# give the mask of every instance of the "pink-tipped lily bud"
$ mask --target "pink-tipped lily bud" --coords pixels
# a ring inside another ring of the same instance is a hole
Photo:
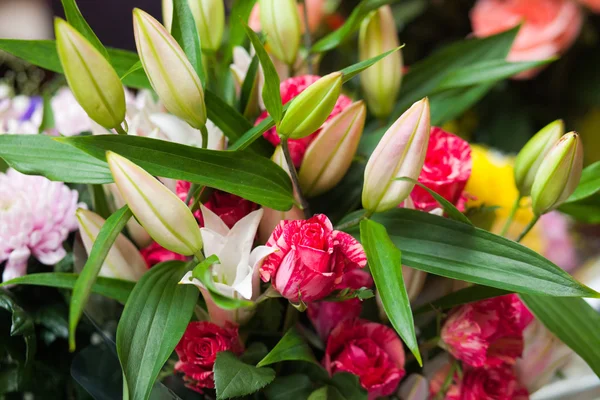
[[[564,124],[562,120],[558,120],[549,124],[532,137],[522,149],[517,156],[515,160],[514,169],[515,184],[522,196],[529,196],[531,191],[536,174],[543,160],[553,146],[564,134]]]
[[[548,153],[542,162],[535,177],[531,193],[533,210],[536,215],[542,215],[560,206],[574,191],[579,183],[583,167],[583,148],[581,140],[578,134],[574,132],[570,132],[561,137]]]
[[[296,2],[296,0],[260,0],[260,17],[262,30],[266,33],[269,49],[275,56],[275,57],[289,65],[294,65],[300,45],[302,32],[302,26]]]
[[[403,62],[402,53],[398,50],[379,61],[371,67],[361,73],[361,85],[370,111],[378,118],[386,117],[391,113],[401,87]],[[391,7],[386,5],[370,13],[368,17],[364,19],[361,25],[359,39],[359,56],[361,61],[377,56],[385,52],[399,47],[398,35]]]
[[[408,197],[415,185],[410,182],[396,179],[406,177],[417,180],[423,167],[430,133],[430,111],[428,99],[424,98],[411,106],[386,132],[370,157],[365,170],[362,199],[363,207],[370,212],[382,212],[396,207]]]
[[[299,220],[304,219],[304,214],[302,210],[295,205],[290,210],[286,211],[281,211],[268,208],[263,208],[264,212],[263,217],[260,222],[258,233],[258,238],[260,243],[266,243],[271,234],[281,221],[292,220]],[[276,163],[280,167],[290,176],[290,171],[281,147],[279,145],[275,150],[271,160]],[[297,198],[296,192],[295,197]]]
[[[342,73],[338,72],[334,72],[321,78],[315,82],[293,99],[277,129],[279,135],[283,138],[299,139],[307,136],[317,131],[330,115],[337,101],[340,94],[343,81]]]
[[[186,256],[198,253],[202,248],[203,243],[199,227],[191,211],[181,199],[155,178],[137,165],[125,158],[113,152],[107,152],[106,158],[115,182],[119,190],[135,217],[153,239],[163,247],[169,250]]]
[[[134,244],[121,233],[118,236],[105,259],[100,271],[100,276],[136,281],[147,271],[146,262]],[[97,237],[102,227],[106,221],[99,215],[91,211],[83,209],[78,209],[76,213],[80,234],[87,253],[90,254],[93,244]]]
[[[111,65],[104,57],[87,39],[68,23],[62,19],[55,18],[55,28],[57,52],[68,84],[77,101],[93,121],[108,129],[118,127],[125,119],[126,108],[124,88],[119,77]]]
[[[323,193],[331,189],[341,181],[351,164],[358,147],[359,141],[362,135],[366,117],[366,108],[363,102],[359,101],[348,107],[338,115],[325,124],[321,132],[308,148],[299,172],[300,185],[305,196],[312,197]]]
[[[158,21],[147,13],[137,8],[133,12],[133,19],[136,45],[140,60],[153,88],[168,111],[185,121],[191,126],[200,129],[206,125],[207,116],[202,85],[200,79],[178,43]]]

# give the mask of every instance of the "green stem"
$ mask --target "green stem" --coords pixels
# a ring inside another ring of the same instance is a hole
[[[519,194],[506,221],[501,231],[500,236],[505,236],[508,231],[509,228],[512,223],[517,212],[520,206],[520,202],[522,198],[522,194]]]
[[[291,328],[296,324],[298,313],[297,309],[290,303],[288,302],[287,308],[286,310],[283,331],[284,334]]]
[[[202,137],[202,149],[207,149],[208,143],[208,132],[206,127],[205,125],[201,127],[200,130]]]
[[[116,132],[120,135],[127,135],[127,131],[120,125],[119,125],[114,128]]]
[[[308,15],[308,6],[306,0],[300,0],[303,5],[303,16],[305,28],[304,33],[304,45],[306,49],[307,53],[306,59],[308,74],[313,75],[313,66],[311,60],[311,50],[312,46]]]
[[[437,394],[435,398],[435,400],[441,400],[445,398],[445,396],[451,385],[453,380],[455,371],[458,365],[459,364],[455,361],[451,366],[447,376],[446,377],[440,390]]]
[[[540,217],[539,215],[535,215],[533,219],[531,221],[519,236],[516,240],[516,242],[520,242],[530,231],[535,225],[538,221]]]
[[[202,252],[202,250],[200,250],[194,254],[195,258],[195,262],[198,263],[203,262],[205,258]]]
[[[295,189],[300,202],[300,204],[304,212],[305,218],[309,218],[311,215],[310,211],[309,204],[303,195],[300,187],[298,175],[295,167],[293,163],[289,149],[288,138],[281,138],[281,144],[285,159],[289,169],[291,177],[292,182]]]
[[[341,224],[336,226],[334,230],[345,231],[359,225],[362,220],[366,219],[370,216],[368,212],[365,212],[365,213],[356,218],[353,219]]]

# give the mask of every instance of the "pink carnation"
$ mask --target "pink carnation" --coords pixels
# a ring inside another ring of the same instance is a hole
[[[302,75],[304,76],[293,77],[281,82],[280,87],[282,101],[283,105],[292,100],[312,84],[318,80],[321,76],[311,75]],[[296,167],[300,166],[307,148],[312,141],[313,141],[320,131],[320,129],[308,136],[300,139],[289,139],[289,147],[293,162]],[[328,118],[328,121],[337,115],[352,103],[352,100],[341,94],[334,108]],[[280,140],[275,126],[264,133],[264,137],[275,146],[280,145]],[[256,120],[255,125],[257,125],[269,115],[265,110]]]
[[[186,261],[184,260],[188,259],[184,256],[166,249],[155,242],[153,242],[148,246],[140,251],[140,252],[146,263],[148,268],[149,268],[159,263],[174,260]]]
[[[358,376],[362,387],[368,391],[370,400],[375,399],[380,396],[387,396],[394,392],[405,373],[404,367],[405,357],[402,343],[394,330],[384,325],[359,319],[344,320],[331,333],[328,340],[325,353],[324,366],[330,375],[340,372],[347,372]]]
[[[0,263],[6,261],[3,277],[3,282],[25,274],[29,257],[31,254],[43,264],[50,265],[55,264],[65,256],[66,252],[62,245],[69,233],[77,229],[77,221],[74,213],[78,207],[78,193],[61,182],[53,182],[44,177],[24,175],[10,168],[6,173],[0,173]]]
[[[464,305],[452,311],[441,330],[441,337],[449,352],[456,358],[473,367],[495,366],[505,363],[514,364],[517,357],[521,357],[523,350],[523,330],[533,320],[533,316],[520,300],[516,294],[511,294]]]
[[[332,330],[342,321],[359,317],[362,309],[362,303],[360,299],[355,298],[344,301],[326,302],[328,301],[319,302],[315,302],[308,304],[307,314],[312,323],[323,341],[325,341]],[[371,276],[367,271],[360,269],[355,269],[345,274],[341,283],[337,289],[339,290],[347,288],[354,289],[371,288],[374,282]]]
[[[440,128],[434,126],[431,130],[429,143],[423,168],[419,177],[418,181],[444,198],[459,208],[464,208],[464,198],[463,191],[471,174],[472,166],[471,149],[468,142],[453,134],[446,132]],[[410,195],[416,209],[428,212],[436,208],[440,207],[437,201],[423,188],[416,186]]]
[[[274,230],[266,245],[278,250],[266,258],[260,270],[262,280],[266,282],[270,280],[274,288],[284,297],[295,302],[301,301],[308,302],[321,299],[331,293],[342,281],[346,273],[357,268],[363,268],[366,264],[366,257],[362,245],[349,234],[334,230],[332,224],[326,216],[321,213],[307,220],[282,221]]]

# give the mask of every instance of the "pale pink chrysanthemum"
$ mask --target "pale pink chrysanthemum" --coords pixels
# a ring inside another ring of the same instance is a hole
[[[82,205],[78,203],[78,193],[61,182],[53,182],[44,177],[24,175],[10,168],[6,173],[0,173],[0,263],[7,261],[2,278],[6,281],[25,274],[28,260],[31,254],[43,264],[52,265],[61,260],[67,254],[62,245],[69,233],[77,229],[77,221],[75,215],[76,209]]]

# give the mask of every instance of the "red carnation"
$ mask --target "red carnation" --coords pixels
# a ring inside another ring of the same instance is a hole
[[[432,127],[425,162],[418,181],[440,195],[460,209],[464,208],[464,200],[463,191],[470,176],[472,167],[471,150],[468,142],[453,134],[446,132],[440,128]],[[424,188],[416,186],[410,195],[416,208],[428,212],[440,206],[437,202]]]
[[[214,388],[213,368],[216,358],[218,352],[225,351],[230,351],[236,354],[241,354],[243,351],[243,346],[239,339],[237,327],[230,325],[226,327],[219,327],[218,325],[204,321],[202,322],[191,322],[188,326],[182,338],[175,349],[179,359],[175,366],[175,371],[185,374],[183,378],[187,387],[201,393],[203,388]]]
[[[297,96],[309,86],[318,80],[321,76],[311,75],[302,75],[304,76],[292,77],[280,83],[280,91],[283,105]],[[302,161],[307,148],[320,131],[320,129],[308,136],[300,139],[289,139],[289,147],[293,162],[296,167],[300,167]],[[352,103],[352,100],[343,95],[340,95],[335,106],[330,115],[327,121],[337,115]],[[280,144],[280,139],[274,126],[264,133],[264,137],[272,144],[276,146]],[[256,120],[255,125],[257,125],[269,115],[265,110]]]

